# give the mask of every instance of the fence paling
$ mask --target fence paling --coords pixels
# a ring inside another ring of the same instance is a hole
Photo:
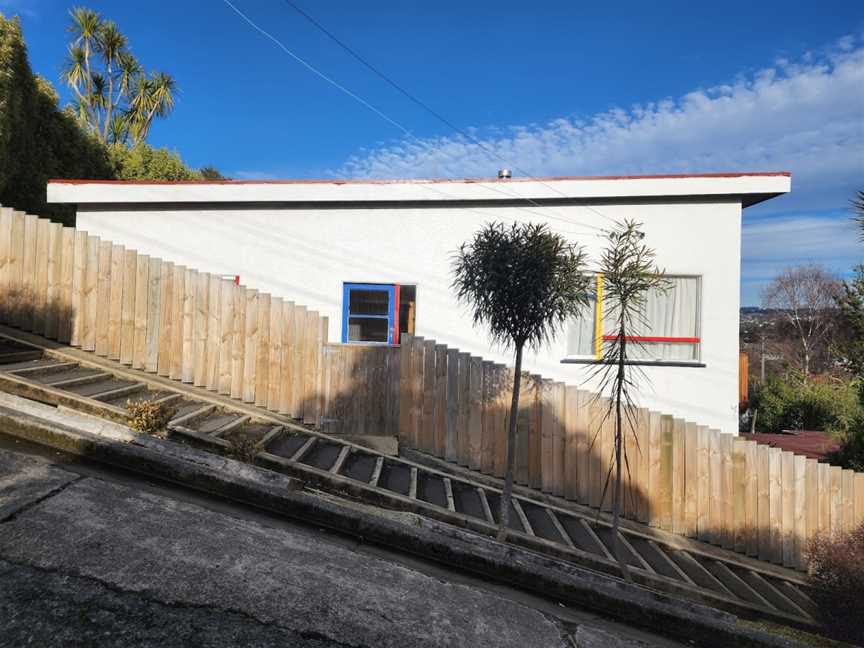
[[[406,333],[399,348],[328,344],[327,319],[301,305],[239,286],[218,276],[181,266],[21,212],[0,207],[0,321],[168,378],[187,382],[322,426],[334,433],[397,434],[403,444],[500,478],[506,464],[506,434],[514,376],[512,369]],[[807,541],[817,533],[847,530],[864,520],[864,474],[827,465],[659,413],[636,410],[636,437],[624,435],[628,471],[623,494],[625,517],[784,565],[802,568]],[[516,439],[516,482],[608,511],[612,500],[608,483],[614,437],[614,421],[607,417],[608,399],[528,373],[522,375]]]

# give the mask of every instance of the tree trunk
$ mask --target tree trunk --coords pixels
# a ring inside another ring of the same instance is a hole
[[[507,458],[504,489],[502,493],[499,518],[500,522],[497,537],[498,541],[505,541],[507,536],[514,477],[516,450],[516,436],[519,398],[521,382],[521,368],[524,342],[516,345],[515,371],[507,439]]]
[[[613,504],[612,508],[613,516],[612,530],[613,550],[623,576],[628,582],[632,581],[624,555],[624,549],[619,538],[619,529],[620,523],[622,470],[624,428],[622,414],[622,392],[624,387],[626,352],[626,332],[623,323],[619,330],[619,348],[615,400],[615,472],[615,478],[613,490]]]
[[[109,130],[110,130],[113,113],[113,67],[109,61],[108,68],[108,97],[105,121],[102,132],[102,143],[107,145],[109,142]]]

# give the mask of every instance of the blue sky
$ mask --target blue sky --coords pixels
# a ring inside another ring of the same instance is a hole
[[[414,94],[519,167],[535,175],[600,174],[750,170],[791,170],[793,194],[744,211],[742,304],[755,304],[766,281],[787,264],[815,261],[842,275],[863,258],[864,251],[848,218],[848,200],[864,181],[864,10],[857,1],[795,2],[625,2],[605,3],[484,1],[460,2],[294,0],[329,29]],[[85,3],[118,23],[146,68],[166,70],[177,79],[180,93],[174,114],[153,128],[150,142],[176,149],[191,166],[213,165],[234,178],[369,176],[490,176],[501,164],[430,117],[348,56],[281,0],[232,0],[236,6],[299,55],[407,128],[414,139],[309,72],[242,21],[222,0],[92,1]],[[21,14],[33,69],[57,84],[66,46],[67,11],[73,3],[56,0],[0,0],[0,12]]]

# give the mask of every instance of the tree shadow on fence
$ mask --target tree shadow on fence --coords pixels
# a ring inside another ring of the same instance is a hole
[[[71,333],[75,316],[75,309],[64,300],[52,298],[38,301],[32,291],[24,289],[6,289],[0,298],[0,323],[45,337],[54,340],[68,341]]]

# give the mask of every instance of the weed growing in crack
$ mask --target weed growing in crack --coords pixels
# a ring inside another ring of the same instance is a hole
[[[161,437],[166,436],[167,426],[176,411],[156,401],[146,400],[128,400],[126,405],[130,416],[129,421],[129,427],[138,432]]]
[[[226,439],[229,444],[226,455],[230,458],[250,464],[253,464],[258,451],[256,440],[244,434],[234,434]]]

